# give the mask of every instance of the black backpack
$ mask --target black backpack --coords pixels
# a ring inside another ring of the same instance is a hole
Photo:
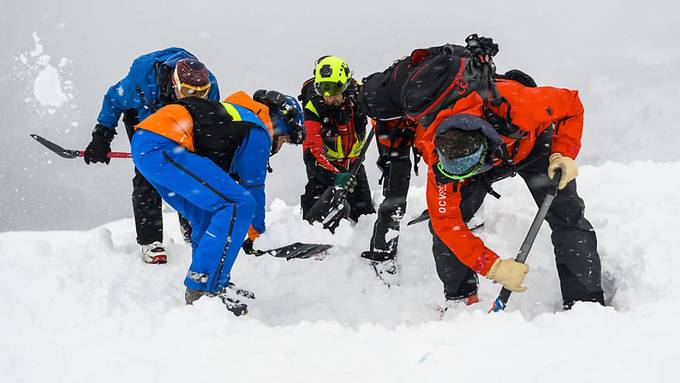
[[[418,120],[425,126],[429,125],[440,110],[450,107],[458,100],[475,91],[479,92],[486,99],[493,99],[495,103],[501,102],[492,80],[495,70],[491,57],[498,53],[498,46],[491,39],[470,35],[466,40],[467,46],[449,44],[425,49],[416,49],[408,56],[396,62],[385,71],[365,78],[359,100],[370,117],[380,120],[403,118]]]

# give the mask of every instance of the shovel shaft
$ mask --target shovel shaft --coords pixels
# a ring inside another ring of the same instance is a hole
[[[525,263],[531,248],[540,229],[541,225],[549,210],[557,193],[557,186],[561,177],[561,170],[557,169],[554,177],[551,181],[549,190],[540,207],[535,217],[515,259],[518,263]],[[496,312],[504,310],[511,293],[511,291],[503,287],[489,312]]]

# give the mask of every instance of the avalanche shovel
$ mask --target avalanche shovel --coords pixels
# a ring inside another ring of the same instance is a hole
[[[312,207],[305,218],[311,222],[321,222],[325,229],[330,228],[336,221],[345,217],[349,214],[350,208],[347,198],[348,191],[346,187],[329,186],[324,192],[319,199]],[[352,166],[350,171],[352,176],[356,176],[363,161],[366,153],[374,134],[374,130],[370,129],[358,158]]]
[[[66,149],[49,140],[46,139],[36,134],[30,134],[31,137],[46,147],[53,152],[60,156],[60,157],[70,159],[84,156],[84,151],[78,150],[74,150]],[[126,152],[108,152],[106,157],[113,158],[131,158],[131,154]]]
[[[557,193],[557,186],[562,176],[561,169],[557,169],[553,178],[550,183],[548,192],[535,217],[515,259],[518,263],[525,263],[531,248],[537,235],[541,225],[546,216]],[[503,311],[511,294],[511,291],[503,287],[502,290],[490,309],[488,313]]]

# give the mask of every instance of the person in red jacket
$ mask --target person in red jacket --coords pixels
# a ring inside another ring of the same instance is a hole
[[[584,111],[577,91],[548,87],[528,87],[511,80],[495,80],[504,103],[493,107],[475,92],[457,101],[453,107],[439,112],[427,131],[415,140],[428,166],[427,201],[431,219],[430,228],[433,235],[433,251],[438,274],[443,283],[447,307],[456,304],[477,302],[478,273],[497,282],[512,291],[521,292],[527,290],[522,284],[529,267],[508,257],[503,259],[470,231],[466,223],[480,207],[487,193],[498,196],[490,186],[498,180],[517,174],[523,178],[537,205],[542,203],[556,169],[561,169],[562,177],[558,187],[559,191],[546,217],[551,229],[564,306],[567,310],[577,301],[604,302],[601,280],[601,270],[595,231],[584,215],[584,201],[578,196],[575,179],[579,171],[574,161],[580,150]]]
[[[328,187],[346,187],[349,192],[347,200],[350,206],[349,219],[356,222],[359,216],[374,213],[370,188],[364,166],[360,164],[355,177],[351,172],[365,143],[367,119],[366,114],[357,104],[355,100],[357,85],[346,62],[337,56],[324,56],[317,60],[314,73],[315,77],[306,81],[303,85],[299,99],[303,101],[304,115],[304,123],[307,134],[303,146],[303,155],[308,181],[301,199],[303,218],[311,223],[318,221],[320,217],[314,217],[309,212]],[[339,224],[339,218],[327,225],[332,233]]]

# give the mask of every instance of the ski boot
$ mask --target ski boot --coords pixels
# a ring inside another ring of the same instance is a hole
[[[204,296],[213,297],[217,297],[225,304],[226,308],[236,316],[244,315],[248,313],[248,307],[246,303],[243,302],[239,299],[255,299],[255,295],[251,292],[247,290],[238,288],[232,283],[228,283],[230,284],[216,294],[198,290],[187,288],[185,292],[185,301],[187,305],[192,305],[197,300]]]
[[[470,306],[479,302],[479,298],[477,294],[474,294],[463,298],[455,299],[446,299],[445,304],[439,308],[440,321],[442,319],[447,311],[451,309],[453,311],[463,308],[467,306]]]
[[[248,290],[236,287],[235,283],[229,282],[217,295],[231,312],[236,316],[244,315],[248,313],[248,308],[247,304],[241,301],[242,299],[251,300],[255,300],[255,294]]]
[[[161,242],[157,241],[147,245],[142,245],[141,248],[142,253],[144,262],[148,264],[163,264],[167,263],[167,255],[165,250]]]
[[[399,285],[398,265],[395,258],[396,253],[389,251],[382,251],[375,249],[362,252],[361,257],[370,261],[370,264],[373,268],[378,278],[389,287],[393,285]]]

